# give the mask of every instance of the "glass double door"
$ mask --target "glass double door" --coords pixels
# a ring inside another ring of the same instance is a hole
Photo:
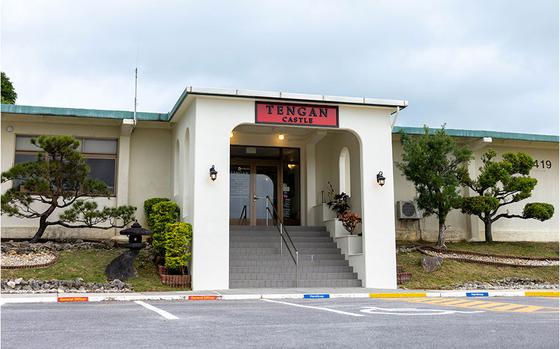
[[[275,221],[282,203],[282,197],[278,196],[281,173],[280,163],[275,161],[251,159],[247,160],[232,161],[230,167],[230,224],[235,225],[273,225],[273,215]]]

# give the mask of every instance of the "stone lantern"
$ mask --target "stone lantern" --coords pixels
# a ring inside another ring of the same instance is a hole
[[[122,281],[125,281],[131,277],[137,276],[137,272],[133,264],[140,251],[144,246],[142,242],[142,236],[152,234],[149,230],[143,228],[139,223],[135,222],[130,228],[124,229],[119,233],[122,235],[128,235],[129,239],[128,246],[129,250],[116,257],[106,268],[105,272],[107,276],[108,280],[113,280],[118,279]]]
[[[130,228],[124,229],[120,231],[120,235],[128,235],[129,241],[128,247],[132,250],[138,250],[144,247],[144,245],[142,242],[142,235],[150,235],[151,233],[150,231],[144,228],[136,221]]]

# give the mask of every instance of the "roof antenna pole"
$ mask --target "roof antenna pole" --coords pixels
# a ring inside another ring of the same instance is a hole
[[[135,69],[135,78],[134,97],[134,110],[133,114],[134,124],[136,127],[137,119],[137,93],[138,71],[137,66]]]

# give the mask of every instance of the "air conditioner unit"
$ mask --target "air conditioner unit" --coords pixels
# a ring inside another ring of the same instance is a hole
[[[397,201],[397,218],[400,219],[417,220],[422,218],[422,212],[418,208],[414,201]]]

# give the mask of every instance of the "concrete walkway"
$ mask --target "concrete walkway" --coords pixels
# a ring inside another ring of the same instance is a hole
[[[297,288],[263,289],[253,288],[249,289],[239,289],[195,291],[153,292],[107,293],[53,293],[31,294],[0,294],[0,304],[11,303],[39,303],[62,302],[128,301],[139,300],[238,300],[261,299],[306,299],[329,298],[413,298],[436,297],[494,297],[498,296],[507,297],[525,296],[546,297],[560,297],[558,290],[403,290],[360,288]]]

